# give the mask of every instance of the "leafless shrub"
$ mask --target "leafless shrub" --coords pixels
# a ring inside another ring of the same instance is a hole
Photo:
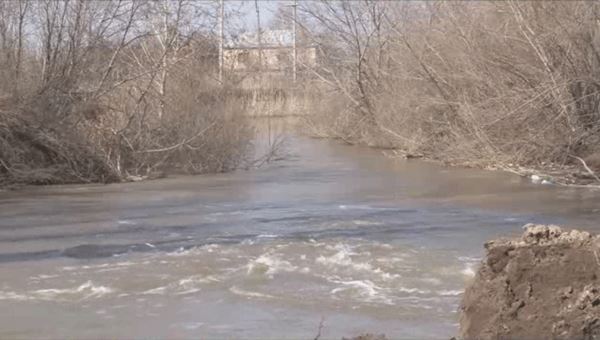
[[[312,37],[322,48],[323,63],[315,70],[324,84],[337,92],[349,108],[324,116],[320,113],[312,118],[312,123],[329,135],[371,144],[390,143],[399,148],[454,162],[539,165],[545,161],[562,164],[573,162],[571,155],[584,157],[598,151],[600,144],[599,86],[595,80],[600,70],[600,44],[598,26],[598,4],[594,2],[413,2],[347,1],[304,3],[301,8],[312,28]]]
[[[56,1],[52,0],[38,1],[21,0],[0,3],[0,41],[4,54],[0,55],[0,147],[0,183],[57,183],[111,181],[148,176],[170,169],[192,173],[230,171],[245,161],[250,150],[253,131],[246,122],[244,111],[247,107],[245,100],[217,81],[217,57],[216,43],[211,30],[214,9],[212,3],[181,0],[142,1]]]

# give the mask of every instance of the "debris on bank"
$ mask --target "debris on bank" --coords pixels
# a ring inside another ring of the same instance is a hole
[[[529,180],[535,184],[550,185],[569,186],[593,188],[600,188],[600,176],[596,173],[600,173],[600,160],[589,166],[584,160],[578,157],[572,157],[581,161],[581,164],[576,163],[568,164],[559,164],[542,162],[539,166],[533,167],[527,167],[511,163],[501,163],[483,164],[479,162],[457,161],[443,160],[432,158],[420,153],[412,153],[402,150],[394,149],[383,151],[384,157],[407,160],[412,159],[418,159],[440,163],[446,166],[456,167],[477,168],[493,171],[501,171],[513,173]]]
[[[600,337],[600,236],[594,236],[587,232],[574,230],[566,231],[556,226],[550,226],[529,224],[524,227],[525,231],[519,239],[500,239],[485,243],[486,256],[472,283],[466,290],[460,309],[460,338],[467,339],[591,339]]]
[[[536,169],[519,166],[513,164],[501,165],[497,165],[485,167],[488,170],[497,170],[504,171],[516,174],[522,177],[528,178],[532,183],[546,185],[575,186],[594,188],[600,188],[600,183],[595,172],[586,165],[585,170],[574,164],[565,165],[549,164],[544,163]]]
[[[530,176],[531,180],[532,183],[537,184],[545,184],[543,185],[553,184],[552,180],[548,178],[545,178],[539,175],[535,175],[535,174]]]

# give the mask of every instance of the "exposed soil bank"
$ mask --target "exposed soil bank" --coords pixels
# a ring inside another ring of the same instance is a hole
[[[594,236],[582,231],[564,231],[556,226],[546,226],[529,224],[525,226],[525,232],[520,239],[504,239],[491,241],[485,244],[487,255],[472,284],[467,288],[461,306],[460,329],[460,337],[467,339],[590,339],[600,338],[600,236]]]

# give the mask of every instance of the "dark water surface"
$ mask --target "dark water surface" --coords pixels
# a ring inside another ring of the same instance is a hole
[[[205,176],[171,178],[129,184],[41,187],[0,194],[0,338],[142,338],[313,338],[323,317],[322,338],[339,338],[364,332],[385,333],[391,338],[447,338],[457,332],[457,308],[464,285],[472,276],[483,251],[482,242],[495,236],[518,234],[522,225],[529,222],[556,223],[598,231],[600,211],[600,191],[537,185],[513,175],[469,169],[445,168],[427,162],[390,160],[376,150],[345,146],[322,140],[291,138],[289,158],[257,170]]]

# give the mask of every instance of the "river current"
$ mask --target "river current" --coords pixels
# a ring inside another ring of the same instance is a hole
[[[498,172],[444,167],[428,162],[385,158],[379,150],[346,146],[331,141],[290,137],[287,158],[256,170],[192,177],[184,176],[137,183],[38,187],[0,194],[0,338],[235,338],[314,339],[322,322],[322,338],[339,338],[367,332],[384,333],[390,338],[448,338],[457,333],[459,301],[464,287],[474,275],[486,240],[501,235],[517,235],[525,223],[554,223],[597,231],[600,212],[600,191],[533,184],[525,178]]]

